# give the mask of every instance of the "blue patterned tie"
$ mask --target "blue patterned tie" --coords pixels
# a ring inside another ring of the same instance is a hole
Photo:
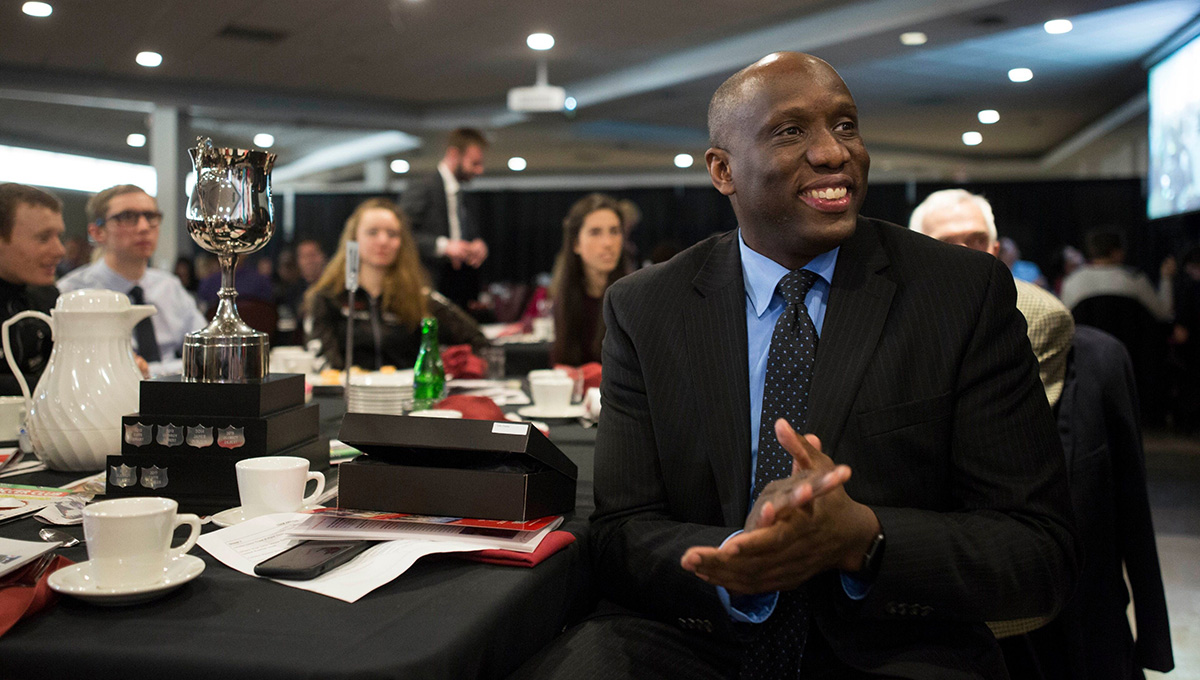
[[[775,420],[783,418],[799,432],[803,432],[807,419],[807,402],[817,347],[817,334],[805,304],[805,297],[819,276],[809,270],[796,269],[780,280],[776,290],[787,303],[774,328],[767,363],[754,484],[755,499],[770,481],[790,477],[793,458],[779,443],[774,431]],[[740,673],[741,679],[797,678],[808,630],[808,598],[803,589],[781,592],[774,612],[767,621],[756,626],[754,637],[747,643]]]
[[[137,351],[140,356],[148,362],[158,362],[161,358],[160,348],[157,343],[151,319],[147,317],[138,322],[134,329],[134,337],[138,343]],[[133,304],[141,305],[145,303],[143,288],[136,285],[129,291],[128,296]]]

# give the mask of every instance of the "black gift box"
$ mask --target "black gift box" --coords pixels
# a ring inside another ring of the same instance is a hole
[[[577,466],[531,424],[502,421],[468,420],[348,413],[343,421],[338,438],[367,454],[339,466],[339,507],[438,516],[523,521],[570,512],[575,506]]]

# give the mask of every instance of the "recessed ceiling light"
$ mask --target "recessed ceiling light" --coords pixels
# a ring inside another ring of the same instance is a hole
[[[158,67],[162,62],[162,57],[159,53],[151,51],[144,51],[137,54],[136,61],[139,65],[150,68]]]
[[[274,136],[268,133],[258,133],[253,137],[253,142],[256,147],[265,148],[270,148],[275,142]]]
[[[574,111],[577,107],[577,100],[573,97],[568,96],[564,101],[564,109],[568,111]]]
[[[22,7],[22,11],[29,16],[42,18],[50,16],[54,10],[48,3],[31,1],[32,2],[25,2]]]
[[[1032,70],[1028,68],[1015,68],[1008,71],[1008,77],[1013,82],[1027,82],[1031,80],[1033,76]]]
[[[998,111],[990,109],[979,111],[977,115],[979,122],[983,124],[993,124],[999,121],[1000,117]]]
[[[525,159],[521,157],[511,157],[508,161],[507,165],[510,170],[517,172],[525,170],[527,166],[527,163]]]
[[[976,131],[970,131],[962,133],[962,140],[965,145],[972,146],[979,145],[983,139],[982,134]]]
[[[146,143],[147,139],[145,135],[138,133],[132,133],[127,136],[126,141],[127,145],[131,147],[143,147]]]
[[[917,31],[915,32],[905,32],[900,35],[900,42],[905,45],[910,46],[916,46],[925,44],[928,38],[926,34],[922,32]]]
[[[390,169],[397,174],[404,174],[409,172],[411,166],[407,160],[401,159],[396,159],[390,162]]]
[[[1073,29],[1073,25],[1071,21],[1067,19],[1057,19],[1045,22],[1044,29],[1048,34],[1063,34],[1069,32]]]
[[[555,41],[552,35],[545,33],[533,33],[528,36],[526,41],[529,48],[536,50],[542,51],[551,49],[554,45]]]
[[[689,154],[681,153],[674,156],[674,163],[677,168],[688,168],[692,166],[694,162],[693,157]]]

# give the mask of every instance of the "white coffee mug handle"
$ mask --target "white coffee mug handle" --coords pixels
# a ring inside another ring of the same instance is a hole
[[[315,480],[317,484],[313,493],[303,498],[302,506],[307,506],[315,503],[317,499],[321,496],[325,488],[325,477],[321,472],[311,471],[307,473],[306,484],[308,480]]]
[[[176,516],[174,528],[186,524],[191,527],[190,535],[184,543],[178,547],[171,548],[168,556],[172,559],[176,558],[188,552],[195,544],[201,532],[201,525],[198,516],[194,514],[183,513]]]

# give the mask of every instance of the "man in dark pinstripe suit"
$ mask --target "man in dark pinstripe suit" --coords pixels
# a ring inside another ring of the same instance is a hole
[[[712,147],[706,157],[714,186],[731,199],[740,229],[699,243],[665,264],[637,272],[611,287],[605,302],[604,401],[597,441],[592,543],[597,582],[605,599],[598,614],[573,629],[527,668],[528,674],[585,677],[721,677],[738,674],[745,645],[770,618],[779,592],[803,589],[808,599],[808,632],[798,677],[1007,678],[1003,660],[984,621],[1053,614],[1068,595],[1076,564],[1061,450],[1015,298],[1012,277],[995,257],[931,240],[902,228],[859,216],[869,165],[851,93],[829,64],[805,54],[774,53],[730,78],[715,94],[708,114]],[[819,337],[805,424],[775,426],[781,444],[797,459],[792,477],[771,483],[751,512],[765,335],[782,307],[773,283],[801,266],[819,275],[805,303]]]

